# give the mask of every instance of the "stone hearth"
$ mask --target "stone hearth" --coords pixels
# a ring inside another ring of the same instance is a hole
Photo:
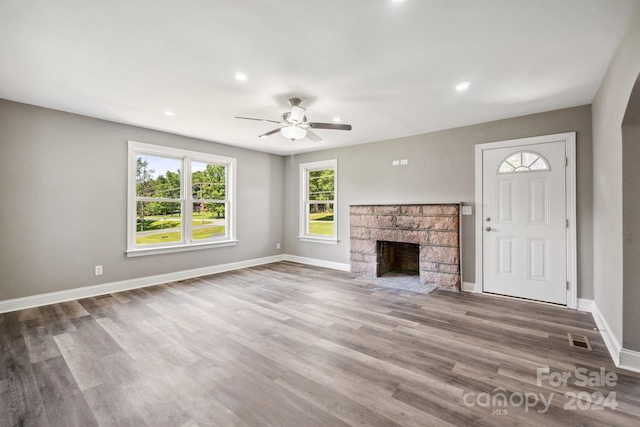
[[[350,210],[350,264],[352,274],[370,277],[377,277],[386,272],[388,262],[378,254],[379,249],[388,247],[383,242],[393,242],[419,245],[418,268],[421,282],[452,290],[460,290],[461,277],[460,273],[459,220],[460,204],[424,204],[422,205],[351,205]]]

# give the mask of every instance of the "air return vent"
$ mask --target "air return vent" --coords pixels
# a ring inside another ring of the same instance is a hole
[[[591,351],[592,349],[591,345],[587,336],[571,333],[567,333],[569,341],[571,347],[576,347],[585,349]]]

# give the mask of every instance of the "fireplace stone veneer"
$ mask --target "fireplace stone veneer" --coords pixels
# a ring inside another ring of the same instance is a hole
[[[422,204],[420,205],[350,205],[350,267],[353,274],[369,277],[378,277],[381,273],[381,267],[377,251],[380,246],[377,242],[391,242],[419,244],[419,271],[421,283],[432,284],[440,288],[459,291],[461,282],[460,265],[460,233],[459,226],[460,204]]]

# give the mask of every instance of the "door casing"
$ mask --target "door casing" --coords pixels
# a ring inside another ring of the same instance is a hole
[[[577,309],[577,232],[576,209],[576,132],[564,133],[502,141],[479,144],[475,145],[475,181],[476,219],[475,223],[476,229],[475,237],[476,241],[476,277],[474,291],[478,293],[483,293],[483,235],[482,231],[483,223],[483,151],[489,149],[530,146],[544,143],[564,141],[568,165],[565,169],[566,189],[566,217],[568,224],[566,229],[567,255],[567,307]]]

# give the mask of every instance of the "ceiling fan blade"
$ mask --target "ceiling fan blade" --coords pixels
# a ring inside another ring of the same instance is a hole
[[[322,140],[317,134],[313,132],[309,129],[306,129],[306,137],[310,139],[310,140],[314,142],[318,142]]]
[[[308,124],[310,128],[319,129],[325,129],[342,130],[346,130],[348,131],[352,129],[352,126],[348,124],[326,123],[309,122]]]
[[[281,124],[281,122],[272,120],[264,119],[253,118],[245,117],[241,117],[237,116],[234,118],[241,119],[257,121]]]
[[[280,128],[276,128],[278,129],[275,129],[266,133],[259,135],[260,138],[265,138],[276,133],[280,132]]]

